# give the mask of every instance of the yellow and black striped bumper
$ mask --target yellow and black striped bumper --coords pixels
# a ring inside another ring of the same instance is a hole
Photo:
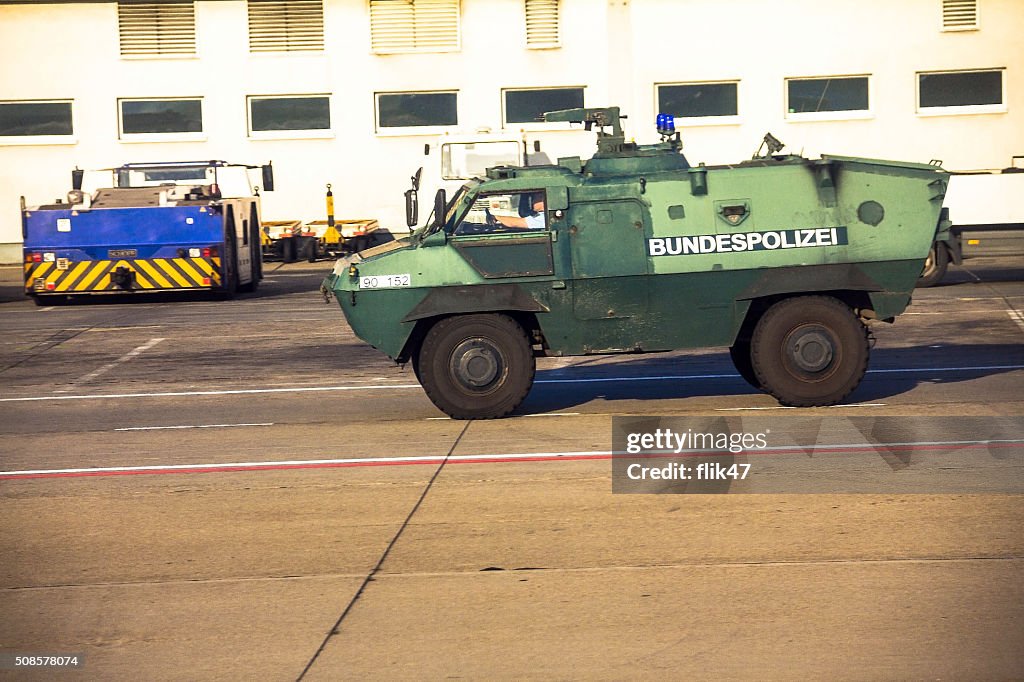
[[[65,259],[57,259],[53,262],[25,262],[25,287],[27,291],[39,293],[86,293],[90,292],[186,290],[215,288],[221,285],[220,258],[154,258],[150,259],[134,259],[83,261],[76,262]]]

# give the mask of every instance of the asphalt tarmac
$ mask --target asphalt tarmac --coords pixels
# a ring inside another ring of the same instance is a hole
[[[227,301],[204,297],[118,298],[36,307],[21,294],[18,268],[0,268],[0,668],[0,678],[52,679],[54,669],[13,669],[12,654],[78,655],[81,665],[65,674],[86,679],[616,679],[644,677],[770,679],[1004,679],[1024,676],[1024,460],[1024,258],[952,268],[944,285],[916,292],[913,306],[892,325],[878,325],[868,376],[844,406],[789,411],[736,376],[726,349],[651,355],[540,360],[535,388],[514,418],[483,422],[453,422],[431,405],[412,375],[351,335],[335,302],[325,305],[316,288],[331,263],[271,265],[260,291]],[[664,494],[614,494],[612,419],[674,418],[664,423],[802,434],[725,462],[748,466],[749,478],[663,487]]]

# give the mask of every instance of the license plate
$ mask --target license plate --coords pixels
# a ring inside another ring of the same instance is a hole
[[[119,250],[108,250],[108,258],[133,258],[137,256],[137,249],[121,249]]]
[[[406,287],[411,286],[411,278],[410,274],[395,274],[391,275],[364,276],[359,279],[359,289],[365,289],[387,288],[398,287]]]

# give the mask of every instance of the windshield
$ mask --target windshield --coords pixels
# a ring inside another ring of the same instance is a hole
[[[441,152],[442,176],[446,180],[482,177],[485,173],[487,168],[506,165],[517,166],[520,162],[520,142],[513,140],[502,141],[480,141],[443,144]]]
[[[444,220],[442,226],[450,224],[453,217],[458,213],[459,209],[468,193],[479,185],[480,181],[476,180],[472,180],[459,188],[446,203],[444,215]],[[435,225],[433,210],[423,228],[416,231],[424,237],[435,232],[440,228]]]
[[[116,170],[118,187],[143,187],[167,184],[211,184],[215,182],[215,169],[211,167],[202,167],[174,168],[122,168]]]
[[[478,182],[471,182],[465,184],[459,189],[448,203],[445,212],[445,224],[449,225],[459,206],[470,190],[481,184]]]

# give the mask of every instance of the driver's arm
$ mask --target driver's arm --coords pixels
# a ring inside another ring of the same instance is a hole
[[[527,228],[527,223],[525,218],[514,216],[509,216],[493,215],[492,213],[494,219],[503,226],[515,228]]]

